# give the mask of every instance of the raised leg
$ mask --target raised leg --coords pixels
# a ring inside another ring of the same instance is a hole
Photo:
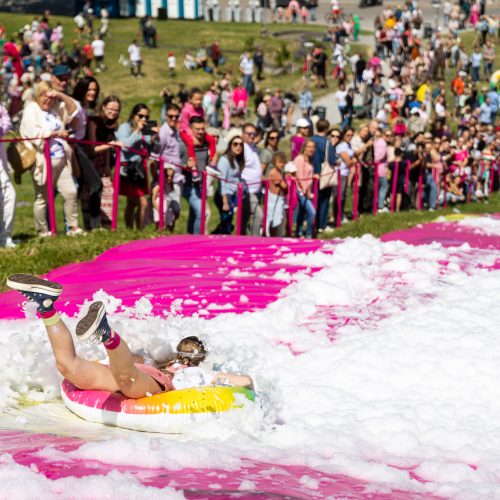
[[[143,397],[149,394],[154,394],[162,391],[161,387],[153,378],[137,369],[134,364],[133,358],[128,346],[120,337],[117,333],[112,331],[108,324],[105,312],[104,304],[101,302],[94,302],[90,307],[86,316],[80,320],[76,328],[76,335],[82,341],[88,340],[102,342],[107,351],[110,362],[110,370],[119,391],[129,398],[138,398]]]

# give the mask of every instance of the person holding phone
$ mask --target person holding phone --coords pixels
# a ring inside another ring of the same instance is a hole
[[[146,127],[150,117],[149,110],[146,104],[140,103],[133,107],[127,122],[120,125],[116,133],[117,139],[128,149],[122,150],[122,167],[120,179],[120,194],[126,196],[127,200],[125,211],[125,223],[127,228],[143,229],[145,225],[148,202],[148,178],[147,174],[148,162],[148,157],[141,153],[147,153],[151,149],[157,129],[156,127]]]

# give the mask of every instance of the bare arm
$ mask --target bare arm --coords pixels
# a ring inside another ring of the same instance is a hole
[[[243,387],[247,387],[253,390],[254,386],[253,381],[250,376],[246,375],[239,375],[232,373],[219,372],[212,378],[211,384],[229,384]]]

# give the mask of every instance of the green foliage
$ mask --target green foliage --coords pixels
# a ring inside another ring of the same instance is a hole
[[[275,60],[277,66],[281,68],[285,66],[286,62],[290,59],[290,52],[288,48],[288,44],[284,41],[281,41],[280,44],[279,48],[276,53]]]

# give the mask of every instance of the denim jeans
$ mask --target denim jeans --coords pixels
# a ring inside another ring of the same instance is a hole
[[[323,189],[319,190],[318,206],[317,223],[318,229],[325,229],[328,223],[329,217],[329,204],[332,193],[332,187],[328,187]]]
[[[472,66],[471,69],[471,73],[472,79],[474,82],[478,82],[480,79],[480,67],[476,67]]]
[[[387,194],[388,182],[387,178],[385,177],[379,177],[378,196],[378,209],[380,209],[384,208],[384,202]]]
[[[189,203],[189,207],[188,225],[187,230],[189,234],[200,234],[201,216],[201,192],[200,185],[196,184],[189,185],[185,185],[183,191],[183,196]]]
[[[298,197],[297,214],[297,236],[302,236],[303,232],[303,228],[302,228],[305,218],[307,222],[306,229],[306,238],[312,238],[313,223],[316,213],[315,209],[311,200],[307,198],[301,193],[297,193]]]
[[[427,201],[429,209],[435,209],[437,200],[437,187],[432,173],[432,169],[427,169],[425,176],[425,182],[426,186],[425,193],[425,198]]]
[[[254,86],[253,84],[252,75],[244,75],[243,78],[243,86],[247,92],[249,96],[252,95],[253,95],[253,90]]]

